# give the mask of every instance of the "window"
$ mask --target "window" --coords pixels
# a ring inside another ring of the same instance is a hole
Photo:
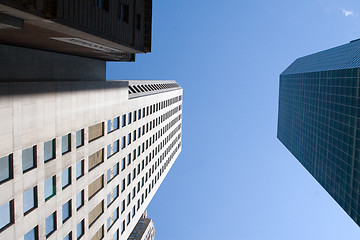
[[[38,240],[38,226],[37,226],[31,230],[24,235],[24,240]]]
[[[109,0],[95,0],[95,5],[100,8],[106,11],[109,11]]]
[[[131,163],[131,154],[130,152],[127,156],[127,165],[130,165]]]
[[[6,203],[0,206],[0,232],[10,225],[14,222],[14,202],[13,200],[11,201]]]
[[[136,17],[136,23],[135,23],[137,30],[141,30],[141,16],[139,13]]]
[[[103,175],[101,176],[95,180],[90,184],[88,186],[88,198],[90,199],[104,187],[104,180],[103,176],[105,175]]]
[[[53,213],[49,216],[46,218],[45,223],[46,238],[48,238],[56,229],[56,212]]]
[[[122,127],[125,127],[126,125],[126,114],[122,115]]]
[[[23,209],[24,215],[28,213],[32,210],[36,208],[37,206],[37,187],[35,187],[28,190],[23,193]]]
[[[108,232],[109,230],[114,223],[116,222],[119,216],[118,211],[118,207],[107,220],[107,228]]]
[[[116,117],[107,121],[107,133],[109,133],[118,129],[119,129],[119,117]]]
[[[121,161],[121,170],[122,172],[125,168],[125,159],[124,157]]]
[[[71,200],[67,202],[62,206],[62,221],[63,223],[71,217]]]
[[[101,164],[104,160],[104,149],[103,149],[99,150],[100,151],[94,153],[88,157],[88,167],[89,171],[90,171],[96,167],[97,165]]]
[[[25,172],[36,167],[36,146],[35,146],[24,150],[22,150],[22,164],[23,172]]]
[[[118,163],[114,165],[111,169],[107,170],[107,182],[110,182],[113,178],[119,174],[119,165]]]
[[[77,239],[80,239],[84,234],[84,220],[81,221],[81,222],[77,224]]]
[[[63,155],[71,151],[71,134],[66,134],[68,135],[62,136],[62,153]]]
[[[84,160],[81,160],[77,162],[76,165],[76,179],[78,179],[84,175]]]
[[[121,235],[125,230],[125,220],[124,220],[121,225]]]
[[[121,191],[122,193],[125,189],[125,179],[123,179],[121,183]]]
[[[109,206],[119,195],[119,188],[120,187],[116,186],[111,193],[108,194],[107,199],[107,206]]]
[[[71,183],[71,167],[68,168],[63,170],[62,173],[62,189],[63,189],[70,185]]]
[[[76,209],[79,210],[84,204],[84,190],[83,190],[77,194],[76,197]]]
[[[46,162],[55,158],[55,139],[48,141],[44,143],[44,162]]]
[[[115,233],[113,235],[113,240],[119,240],[119,230],[117,229]]]
[[[132,120],[132,113],[130,113],[132,112],[128,113],[128,124],[131,124]]]
[[[110,143],[107,147],[107,158],[109,158],[113,155],[119,151],[119,140],[117,140],[111,144]]]
[[[122,138],[121,146],[122,144],[122,148],[123,150],[126,146],[126,138],[124,135]]]
[[[76,147],[78,148],[84,145],[84,129],[82,129],[76,132]]]
[[[9,155],[1,158],[0,159],[0,183],[5,182],[5,181],[13,178],[13,169],[12,154]]]
[[[127,176],[127,186],[130,185],[131,181],[131,176],[130,172]]]
[[[90,142],[99,138],[103,136],[104,134],[104,123],[102,122],[97,124],[96,124],[89,127],[88,135],[89,139],[88,141]]]
[[[71,232],[65,236],[63,240],[71,240],[72,238],[72,232]]]
[[[129,5],[125,4],[120,4],[119,16],[120,20],[126,23],[130,22],[129,21]]]
[[[129,133],[128,136],[128,140],[127,145],[130,145],[131,143],[131,133]]]
[[[121,204],[121,212],[122,214],[125,210],[125,200],[123,200]]]
[[[45,180],[45,201],[49,200],[52,197],[56,195],[56,176],[52,176],[54,177],[51,177]]]
[[[137,113],[136,109],[133,113],[133,121],[134,123],[137,119]]]

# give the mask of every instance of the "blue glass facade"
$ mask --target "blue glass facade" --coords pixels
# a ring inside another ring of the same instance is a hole
[[[278,127],[277,137],[288,149],[360,227],[360,203],[359,199],[360,187],[360,41],[355,41],[344,45],[304,57],[298,59],[285,70],[280,76]]]

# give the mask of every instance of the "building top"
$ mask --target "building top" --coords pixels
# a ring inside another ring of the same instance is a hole
[[[152,0],[125,1],[97,0],[87,1],[73,0],[44,0],[30,1],[2,0],[0,6],[0,43],[37,49],[69,54],[102,60],[113,61],[134,61],[136,53],[145,53],[151,51]]]
[[[308,72],[326,71],[343,69],[356,68],[360,67],[360,41],[354,41],[343,45],[326,50],[306,56],[297,59],[280,75],[296,74]]]

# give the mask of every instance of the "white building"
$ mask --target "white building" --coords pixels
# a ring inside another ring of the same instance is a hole
[[[76,82],[0,83],[0,239],[54,239],[127,239],[177,157],[181,150],[182,103],[183,89],[174,81],[102,81],[100,82]]]

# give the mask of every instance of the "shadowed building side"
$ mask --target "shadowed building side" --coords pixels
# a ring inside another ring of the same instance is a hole
[[[143,0],[133,1],[123,0],[119,1],[109,0],[96,0],[90,1],[76,0],[3,0],[0,3],[0,43],[5,44],[63,53],[109,61],[134,61],[136,53],[145,53],[151,51],[152,4],[152,0]]]

